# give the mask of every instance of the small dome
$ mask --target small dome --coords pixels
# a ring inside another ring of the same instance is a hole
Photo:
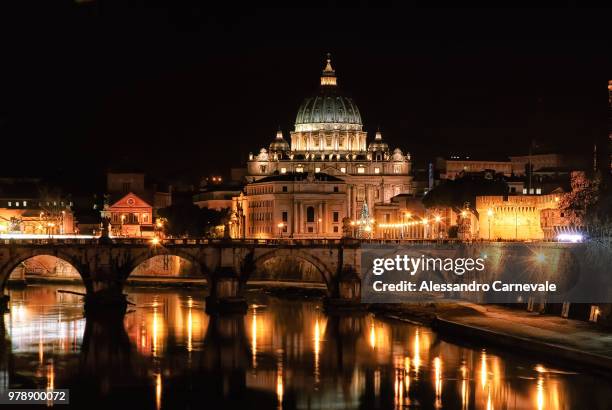
[[[276,137],[272,143],[270,144],[269,149],[270,152],[281,152],[288,151],[290,150],[290,146],[289,144],[284,138],[281,130],[278,130],[276,136]]]
[[[380,131],[377,131],[376,134],[374,141],[369,144],[368,146],[368,150],[372,152],[375,151],[382,151],[387,152],[389,151],[389,147],[387,143],[382,140],[382,135]]]
[[[405,158],[401,149],[399,148],[395,148],[393,152],[392,159],[394,161],[405,161],[406,158]]]

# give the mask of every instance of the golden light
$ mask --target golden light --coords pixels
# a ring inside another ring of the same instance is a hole
[[[364,229],[366,232],[370,232],[372,231],[372,227],[368,225],[367,226],[366,225]]]
[[[161,242],[160,241],[158,237],[153,237],[151,240],[151,244],[153,245],[157,245]]]
[[[253,311],[251,328],[252,340],[252,352],[253,368],[255,369],[257,366],[257,313],[254,305],[253,307]]]
[[[161,408],[162,388],[162,383],[161,372],[156,374],[155,385],[156,406],[156,410],[162,409]]]
[[[406,218],[411,218],[412,216],[413,215],[409,212],[406,212],[405,215]]]
[[[421,221],[423,225],[427,225],[428,224],[428,220],[425,218]]]
[[[481,354],[481,362],[480,379],[483,391],[485,387],[487,382],[488,377],[487,362],[486,352],[483,350]]]
[[[417,329],[416,332],[414,342],[413,355],[414,353],[413,359],[415,374],[415,378],[418,377],[419,370],[421,361],[420,354],[420,344],[419,329]]]
[[[492,215],[493,217],[493,211],[490,207],[487,211],[487,216],[491,217]]]
[[[373,321],[370,326],[370,331],[369,340],[371,348],[375,348],[376,346],[376,335],[374,323]]]
[[[156,223],[156,226],[159,228],[161,228],[163,225],[162,221],[160,220],[159,219]]]
[[[441,366],[442,368],[441,360],[438,356],[434,358],[435,382],[435,397],[436,395],[435,404],[435,408],[441,408],[442,406],[441,398],[442,394],[442,375]]]
[[[318,218],[318,221],[319,223],[322,222],[322,218]]]
[[[559,202],[560,198],[557,196],[555,196],[554,200],[556,201],[554,202]]]
[[[350,224],[351,226],[355,226],[355,221],[351,221]]]
[[[536,401],[537,405],[537,409],[540,410],[544,409],[545,400],[544,397],[544,380],[542,376],[543,375],[539,375],[537,381],[537,386],[536,388],[537,392]]]
[[[461,216],[464,218],[468,217],[467,216],[467,210],[466,212],[465,210],[461,212]]]
[[[5,231],[7,230],[7,226],[4,224],[0,224],[0,231]]]
[[[440,222],[442,218],[439,216],[435,216],[434,220],[435,220],[436,223],[439,223]]]
[[[277,224],[277,226],[280,230],[281,229],[284,227],[284,223],[281,222]]]

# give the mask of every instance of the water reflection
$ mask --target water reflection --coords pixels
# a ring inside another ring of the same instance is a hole
[[[83,319],[81,301],[76,296],[57,294],[51,286],[37,286],[11,292],[11,311],[3,316],[0,337],[0,388],[72,388],[72,408],[95,408],[124,407],[126,400],[140,408],[154,409],[207,407],[289,409],[374,408],[528,409],[608,408],[610,385],[607,379],[569,372],[495,351],[462,346],[442,340],[428,328],[380,320],[370,315],[331,316],[324,313],[319,301],[287,301],[257,293],[250,296],[250,308],[244,316],[210,316],[204,313],[203,296],[196,291],[132,290],[129,297],[137,306],[123,319]]]

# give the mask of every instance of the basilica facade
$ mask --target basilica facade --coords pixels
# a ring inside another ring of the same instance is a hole
[[[338,80],[328,55],[317,92],[303,101],[297,112],[294,130],[290,134],[289,143],[280,129],[268,147],[261,148],[257,154],[249,154],[247,165],[247,184],[243,193],[233,199],[232,216],[230,227],[231,236],[245,238],[273,238],[280,237],[307,238],[338,238],[345,234],[348,226],[374,226],[374,219],[379,224],[389,224],[399,220],[399,205],[391,199],[401,194],[413,194],[410,154],[404,153],[398,148],[391,150],[379,131],[369,143],[358,107],[352,99],[343,95],[338,85]]]

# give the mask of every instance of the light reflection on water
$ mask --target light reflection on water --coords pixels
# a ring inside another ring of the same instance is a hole
[[[11,312],[4,315],[4,333],[0,347],[0,388],[71,388],[72,408],[99,408],[137,402],[135,407],[152,409],[200,407],[202,403],[230,408],[323,409],[350,408],[539,409],[608,408],[610,385],[604,378],[553,369],[541,363],[477,347],[468,348],[443,340],[428,328],[377,319],[370,315],[332,316],[325,314],[319,301],[287,301],[257,293],[250,296],[250,306],[245,316],[222,317],[206,315],[201,291],[169,290],[129,290],[130,298],[137,306],[123,320],[113,323],[87,322],[82,316],[82,307],[78,296],[56,293],[57,286],[31,286],[23,290],[11,290]]]

